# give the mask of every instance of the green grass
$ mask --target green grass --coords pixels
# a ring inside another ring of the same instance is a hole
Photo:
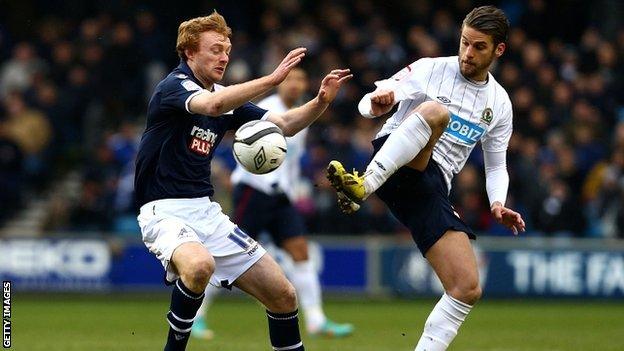
[[[27,351],[48,350],[162,350],[167,328],[164,316],[168,306],[167,297],[162,295],[130,296],[14,296],[12,309],[13,349]],[[624,301],[619,302],[488,300],[480,303],[471,314],[449,350],[509,351],[624,350]],[[342,340],[316,339],[304,335],[306,350],[368,351],[391,350],[413,350],[425,320],[435,300],[359,300],[330,300],[326,302],[326,311],[334,320],[353,322],[357,329],[353,336]],[[236,351],[270,350],[264,311],[259,305],[248,299],[221,299],[217,300],[210,313],[210,322],[217,335],[213,341],[190,340],[188,350],[213,350]]]

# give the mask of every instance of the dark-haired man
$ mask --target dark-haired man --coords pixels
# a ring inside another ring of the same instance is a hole
[[[341,206],[345,212],[351,212],[374,191],[383,200],[398,219],[409,228],[418,247],[429,262],[442,282],[445,292],[427,319],[423,332],[415,351],[444,351],[454,338],[468,313],[481,296],[477,265],[469,239],[474,239],[475,235],[454,210],[448,198],[452,177],[460,171],[477,142],[481,140],[485,162],[486,186],[493,217],[516,234],[526,228],[520,214],[504,206],[509,182],[506,166],[506,150],[512,131],[512,107],[507,93],[489,73],[489,67],[505,50],[509,23],[504,13],[494,6],[482,6],[471,11],[463,21],[458,57],[422,58],[411,64],[390,78],[376,83],[377,89],[363,97],[358,107],[363,116],[371,118],[386,114],[399,102],[398,109],[386,122],[373,142],[375,153],[364,174],[348,173],[338,161],[332,161],[327,168],[327,176],[338,193]]]

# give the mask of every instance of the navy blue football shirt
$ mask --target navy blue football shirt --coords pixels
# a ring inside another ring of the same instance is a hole
[[[191,98],[205,90],[185,62],[181,61],[180,65],[157,85],[148,105],[146,128],[142,136],[136,161],[135,182],[136,201],[139,206],[154,200],[169,198],[194,198],[214,195],[214,190],[210,179],[211,171],[211,162],[215,148],[228,130],[235,130],[248,121],[260,119],[268,112],[249,102],[219,117],[214,117],[190,113],[188,104]],[[215,84],[215,89],[222,88]]]

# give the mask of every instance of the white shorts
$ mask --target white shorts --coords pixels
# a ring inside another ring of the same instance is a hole
[[[248,236],[233,223],[229,219],[223,212],[219,204],[211,201],[208,197],[188,199],[165,199],[153,201],[143,205],[137,218],[142,234],[143,241],[149,250],[159,259],[166,271],[166,279],[169,283],[174,281],[180,277],[169,264],[174,250],[183,243],[190,242],[199,242],[207,249],[214,258],[216,265],[215,270],[210,280],[210,284],[217,286],[230,286],[241,275],[260,259],[266,252],[264,248],[253,239]]]

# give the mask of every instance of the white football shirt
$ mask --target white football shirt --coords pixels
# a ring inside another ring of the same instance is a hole
[[[309,128],[305,128],[298,133],[291,137],[286,137],[287,145],[287,153],[285,159],[280,167],[271,173],[260,175],[253,174],[247,171],[237,164],[236,168],[232,174],[231,179],[233,184],[243,183],[267,194],[274,194],[278,192],[283,192],[292,200],[294,200],[296,186],[300,178],[300,160],[304,152],[305,146],[305,139]],[[277,93],[260,101],[257,105],[271,112],[281,113],[285,112],[289,109],[283,102]]]
[[[434,147],[432,158],[438,163],[443,172],[449,189],[451,188],[451,180],[464,166],[470,153],[479,140],[482,144],[483,151],[496,152],[506,151],[512,132],[512,106],[508,94],[489,72],[486,84],[480,84],[469,81],[460,73],[457,55],[452,57],[424,58],[417,60],[388,79],[376,82],[377,88],[394,90],[395,101],[399,101],[398,109],[385,123],[376,137],[378,138],[389,134],[399,126],[412,110],[425,101],[435,101],[447,107],[451,115],[449,125]]]

